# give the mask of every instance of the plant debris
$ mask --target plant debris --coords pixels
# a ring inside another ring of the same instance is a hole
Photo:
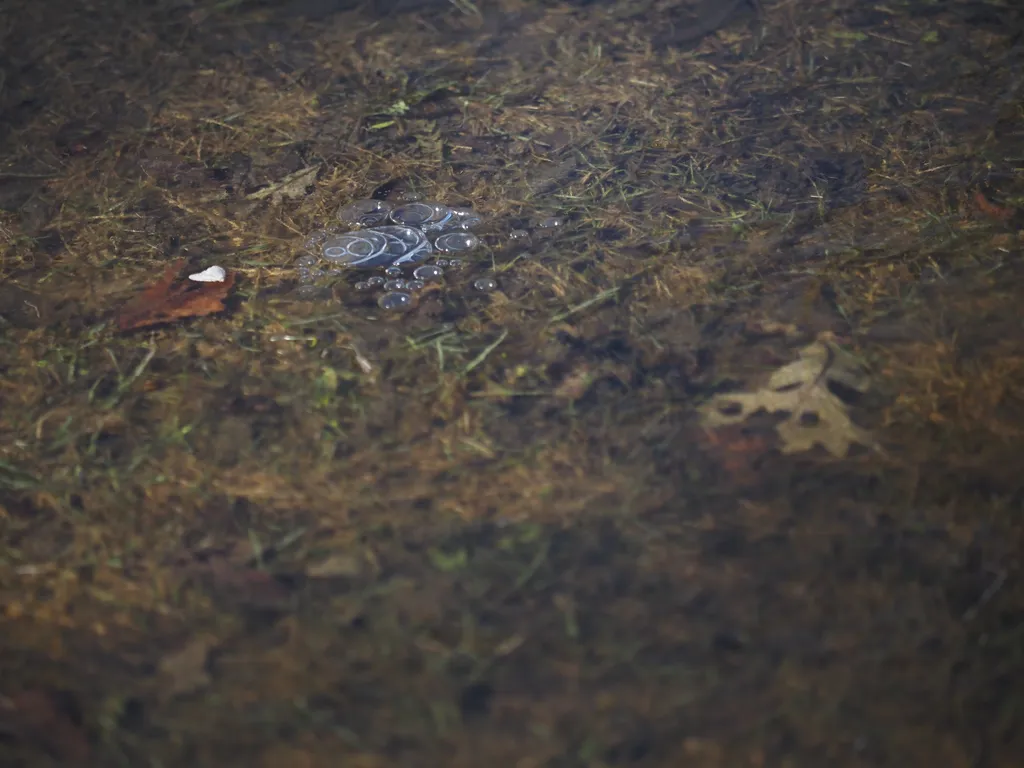
[[[214,556],[206,565],[206,569],[211,578],[211,585],[215,593],[230,604],[266,609],[285,609],[291,605],[291,594],[282,582],[266,571],[235,565],[226,558]]]
[[[351,578],[360,575],[363,569],[359,559],[351,554],[343,553],[335,553],[320,561],[309,565],[306,569],[306,573],[310,578],[319,579],[327,579],[341,577]]]
[[[819,444],[836,457],[845,457],[853,443],[874,447],[875,443],[866,431],[855,425],[850,418],[846,404],[830,390],[830,381],[860,393],[866,390],[866,377],[856,360],[836,346],[826,342],[817,341],[801,350],[799,359],[775,371],[764,388],[750,393],[734,393],[718,395],[701,408],[703,426],[713,428],[740,423],[762,409],[770,413],[785,413],[786,417],[776,428],[783,444],[782,451],[787,454],[807,451]]]
[[[0,337],[0,766],[68,766],[76,744],[95,766],[635,766],[954,766],[1019,767],[1024,741],[1024,664],[1024,581],[1017,566],[1024,529],[1024,336],[1021,332],[1024,119],[1020,13],[1013,3],[764,2],[758,18],[732,0],[401,0],[309,0],[333,11],[319,22],[276,23],[278,4],[243,0],[51,6],[14,0],[0,27]],[[437,199],[481,218],[477,248],[386,274],[387,263],[364,273],[301,249],[314,229],[374,239],[362,215]],[[377,303],[386,278],[420,281],[414,312],[386,314]],[[123,311],[124,328],[228,309],[203,320],[115,334],[121,304],[157,282]],[[215,262],[234,272],[237,288],[187,279]],[[736,10],[708,38],[675,44],[728,7]],[[871,391],[861,368],[830,343],[871,361]],[[189,26],[188,5],[214,14]]]
[[[76,703],[67,695],[40,689],[28,689],[8,697],[0,695],[0,738],[9,735],[20,741],[42,745],[55,757],[59,758],[65,765],[80,765],[87,761],[91,752],[90,742],[75,715]]]
[[[246,196],[251,200],[261,200],[269,198],[274,205],[279,204],[285,199],[298,199],[304,197],[311,186],[315,185],[317,175],[320,169],[319,165],[307,167],[288,175],[278,183],[260,189]]]
[[[1000,221],[1008,221],[1014,216],[1014,209],[998,205],[987,198],[985,194],[980,189],[974,191],[974,201],[978,209],[985,215],[993,219]]]
[[[205,637],[195,637],[178,650],[162,658],[158,664],[157,671],[160,695],[164,700],[193,693],[204,688],[210,684],[211,680],[207,670],[208,659],[212,646],[210,639]]]
[[[123,307],[118,318],[118,329],[125,331],[171,322],[176,320],[213,314],[225,310],[224,302],[234,282],[234,273],[228,273],[221,282],[174,281],[184,266],[184,260],[179,260],[167,268],[161,280],[147,288]]]

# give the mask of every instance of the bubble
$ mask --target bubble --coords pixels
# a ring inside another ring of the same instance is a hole
[[[329,229],[323,229],[319,230],[315,230],[309,234],[303,243],[303,248],[311,253],[319,254],[320,247],[324,240],[332,234],[335,234]]]
[[[443,277],[444,271],[441,267],[435,264],[418,266],[413,272],[413,277],[419,280],[425,281],[434,280],[438,280]]]
[[[378,306],[385,311],[401,311],[412,307],[412,298],[409,294],[395,291],[383,294],[378,300]]]
[[[389,241],[387,252],[393,265],[400,265],[416,263],[424,260],[433,252],[433,248],[424,233],[418,229],[407,226],[382,226],[371,230],[385,235]]]
[[[441,252],[458,252],[470,250],[479,244],[479,239],[473,234],[466,232],[449,232],[438,237],[434,243],[434,247]]]
[[[521,241],[529,239],[530,235],[528,231],[523,229],[516,229],[509,232],[508,236],[510,240],[517,241]]]
[[[538,227],[544,229],[556,229],[562,227],[564,224],[564,219],[554,216],[543,219],[543,220],[538,223]]]
[[[389,215],[389,219],[397,224],[428,231],[440,228],[450,221],[453,216],[450,208],[439,203],[419,201],[404,204],[392,210]]]
[[[325,274],[331,277],[342,276],[350,268],[383,269],[384,275],[375,275],[353,283],[357,292],[383,286],[386,293],[398,294],[410,290],[421,290],[428,282],[442,279],[445,268],[460,269],[463,265],[461,259],[440,259],[421,270],[413,269],[412,281],[403,278],[403,267],[418,265],[437,251],[448,254],[465,252],[480,245],[480,238],[469,230],[483,222],[481,215],[469,207],[451,207],[437,201],[425,200],[411,191],[400,189],[390,200],[366,199],[352,201],[337,208],[336,217],[345,226],[331,225],[309,232],[303,243],[306,253],[294,262],[303,283],[315,282]]]
[[[398,225],[389,225],[348,232],[329,234],[320,241],[317,252],[321,258],[337,265],[360,268],[371,268],[420,262],[434,250],[423,232],[415,228]]]
[[[432,203],[425,203],[420,201],[415,203],[408,203],[399,206],[392,211],[388,217],[394,223],[406,226],[422,226],[429,223],[437,217],[437,212]]]
[[[368,227],[383,223],[392,209],[392,205],[386,201],[367,199],[358,201],[342,206],[337,213],[337,218],[346,224]]]
[[[434,216],[434,209],[429,204],[421,202],[414,202],[405,204],[391,211],[389,217],[391,221],[401,225],[418,227],[427,222]]]
[[[433,209],[434,213],[427,229],[432,228],[437,228],[443,226],[451,221],[456,216],[450,207],[438,202],[420,203],[430,205]]]
[[[482,220],[480,215],[471,209],[465,208],[451,208],[452,219],[449,224],[465,229],[471,229],[481,224]]]
[[[336,234],[340,234],[346,229],[335,224],[330,224],[318,229],[313,229],[302,243],[302,247],[307,251],[315,256],[319,256],[319,250],[324,241]]]
[[[492,278],[481,278],[473,281],[473,288],[482,292],[489,292],[495,290],[498,286],[496,281]]]
[[[336,264],[344,264],[356,267],[364,267],[377,266],[388,259],[386,249],[389,243],[387,235],[371,229],[330,236],[321,244],[321,254],[324,259]]]

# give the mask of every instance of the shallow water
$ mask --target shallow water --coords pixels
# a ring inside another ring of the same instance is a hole
[[[1014,8],[974,2],[869,7],[856,2],[764,3],[759,15],[742,6],[713,33],[688,41],[703,3],[553,3],[407,3],[388,14],[338,6],[310,21],[277,4],[51,7],[22,3],[0,25],[0,270],[0,607],[0,765],[514,766],[1016,766],[1022,753],[1021,555],[1024,335],[1020,317],[1021,14]],[[363,197],[444,203],[480,216],[476,247],[387,273],[306,259],[304,240]],[[180,258],[191,274],[219,265],[236,279],[224,311],[120,334],[117,312]],[[382,296],[409,295],[400,312],[380,308]]]

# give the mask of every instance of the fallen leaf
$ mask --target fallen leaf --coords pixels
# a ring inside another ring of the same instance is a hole
[[[213,645],[209,638],[197,637],[188,642],[184,647],[162,658],[157,665],[158,682],[161,697],[165,700],[195,692],[204,688],[211,682],[207,669],[207,661]]]
[[[15,738],[46,749],[66,765],[79,765],[86,763],[91,751],[91,747],[86,734],[73,715],[74,702],[61,700],[66,697],[61,694],[37,689],[23,691],[8,697],[0,696],[0,732],[8,733]]]
[[[975,190],[974,195],[974,199],[975,203],[981,212],[987,216],[1002,221],[1006,221],[1013,217],[1014,212],[1013,208],[1003,207],[992,202],[983,194],[981,190]]]
[[[828,342],[816,341],[800,351],[800,358],[774,372],[765,387],[755,392],[722,394],[715,397],[701,408],[702,425],[712,429],[741,423],[758,411],[788,414],[776,427],[785,454],[810,450],[816,445],[821,445],[834,456],[844,457],[853,443],[877,448],[867,432],[854,424],[850,418],[846,404],[829,389],[830,381],[861,393],[867,388],[866,376],[854,358]]]
[[[125,331],[169,322],[179,319],[209,315],[224,310],[224,302],[234,282],[234,273],[229,273],[223,282],[199,283],[188,281],[174,282],[184,266],[184,260],[178,260],[167,269],[160,281],[147,288],[122,308],[118,320],[120,330]]]
[[[270,609],[275,610],[287,608],[291,605],[291,593],[282,582],[268,572],[252,568],[235,566],[225,558],[212,558],[207,565],[209,572],[212,577],[214,589],[227,601],[252,608]]]

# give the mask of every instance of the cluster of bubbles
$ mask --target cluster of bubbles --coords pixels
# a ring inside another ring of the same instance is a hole
[[[472,209],[451,207],[438,203],[407,199],[398,205],[384,200],[366,199],[343,205],[336,214],[342,225],[313,231],[304,242],[305,253],[297,260],[300,282],[309,289],[323,275],[340,275],[352,269],[382,271],[354,284],[357,291],[384,290],[377,303],[383,310],[402,310],[412,306],[414,293],[443,278],[446,270],[460,270],[464,262],[459,256],[477,247],[481,241],[471,230],[481,223],[481,219]],[[474,281],[474,288],[483,291],[495,290],[497,283],[490,277]],[[411,277],[405,277],[407,268],[412,268]],[[432,264],[423,263],[433,256]]]

